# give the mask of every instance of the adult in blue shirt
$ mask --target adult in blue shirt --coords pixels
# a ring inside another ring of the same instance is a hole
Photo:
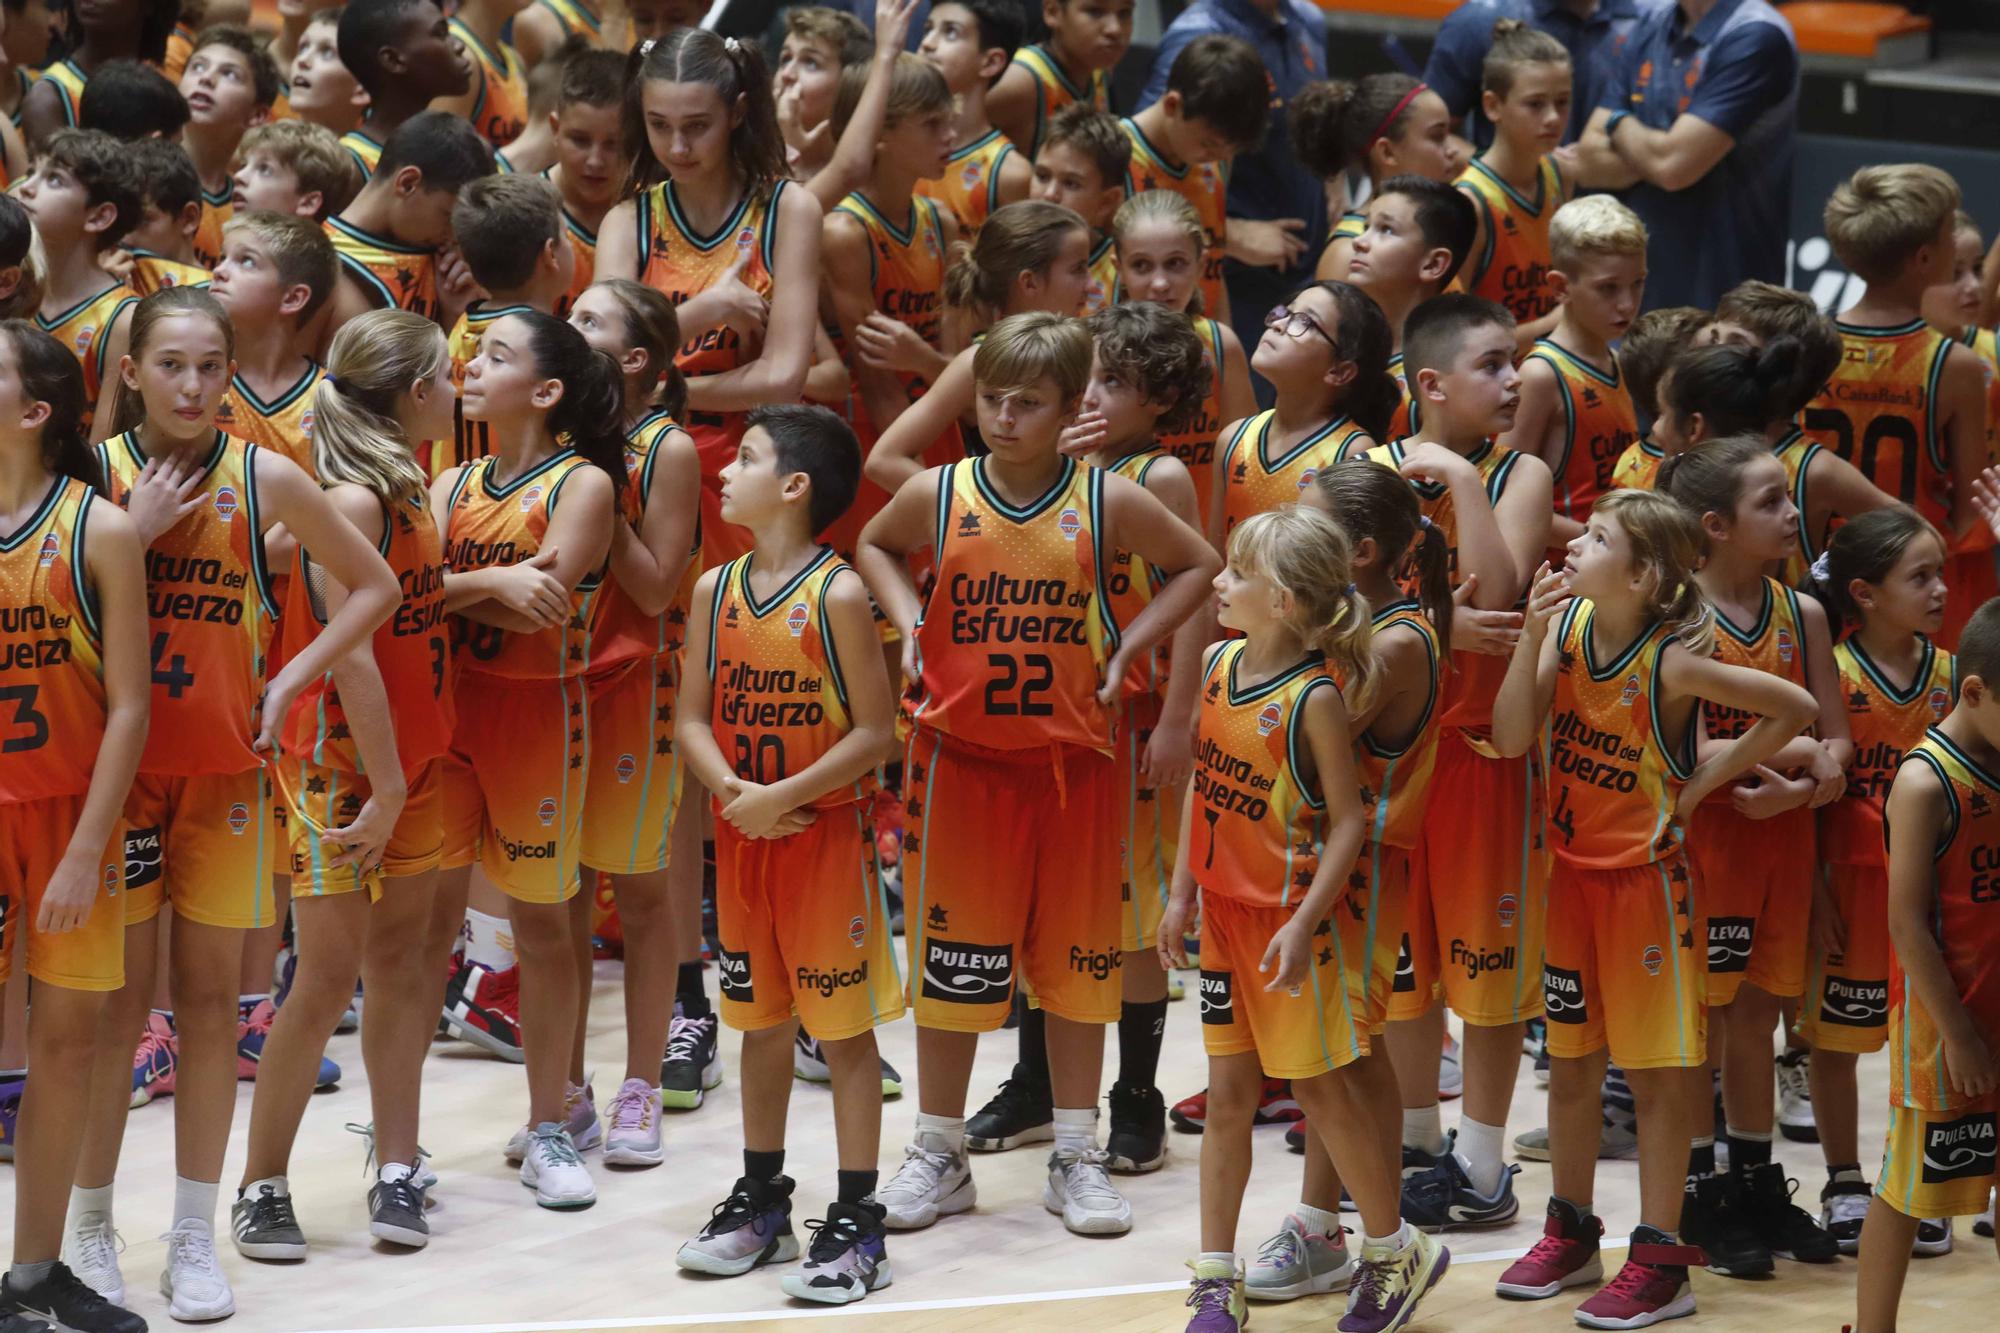
[[[1579,181],[1586,186],[1619,190],[1649,228],[1647,308],[1690,305],[1711,310],[1723,293],[1746,279],[1783,282],[1800,68],[1795,38],[1786,20],[1764,0],[1679,0],[1676,5],[1642,17],[1619,58],[1617,77],[1594,112],[1578,145]]]
[[[1261,148],[1235,157],[1229,179],[1226,279],[1236,330],[1248,348],[1262,335],[1264,314],[1312,277],[1313,265],[1326,240],[1328,221],[1324,184],[1297,161],[1283,107],[1309,83],[1326,78],[1327,35],[1324,14],[1308,0],[1197,0],[1164,32],[1139,105],[1147,107],[1164,96],[1169,71],[1178,54],[1197,37],[1220,32],[1249,41],[1261,58],[1272,84],[1269,130]]]
[[[1617,76],[1617,59],[1642,15],[1649,9],[1666,5],[1670,0],[1467,0],[1441,23],[1422,79],[1444,100],[1464,135],[1477,149],[1491,145],[1493,128],[1480,109],[1483,64],[1492,44],[1492,26],[1502,18],[1522,21],[1557,38],[1570,53],[1573,71],[1572,117],[1565,143],[1580,138],[1593,110],[1602,102],[1608,82]]]

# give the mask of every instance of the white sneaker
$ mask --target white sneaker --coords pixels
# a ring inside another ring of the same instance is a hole
[[[530,1134],[527,1151],[521,1163],[519,1175],[522,1184],[535,1190],[537,1203],[545,1208],[558,1209],[584,1208],[594,1204],[596,1197],[593,1182],[567,1130],[549,1121],[540,1125]]]
[[[1449,1100],[1461,1096],[1463,1091],[1463,1075],[1459,1043],[1447,1034],[1441,1051],[1439,1073],[1439,1099]]]
[[[1953,1219],[1946,1218],[1921,1219],[1912,1245],[1912,1254],[1917,1257],[1936,1257],[1950,1254],[1953,1248]]]
[[[161,1238],[167,1245],[167,1265],[160,1277],[160,1291],[169,1301],[169,1314],[176,1320],[193,1322],[219,1320],[235,1313],[233,1294],[219,1263],[212,1227],[197,1220],[183,1220]]]
[[[605,1109],[609,1130],[605,1141],[604,1160],[607,1165],[651,1167],[664,1161],[660,1092],[642,1079],[627,1079]]]
[[[1296,1216],[1288,1217],[1279,1231],[1265,1242],[1246,1272],[1245,1295],[1251,1299],[1281,1301],[1347,1289],[1354,1271],[1352,1257],[1340,1231],[1330,1236],[1308,1233]]]
[[[1797,1051],[1788,1049],[1774,1058],[1779,1096],[1776,1114],[1776,1125],[1783,1137],[1794,1142],[1817,1143],[1819,1138],[1811,1097],[1809,1077],[1811,1051]]]
[[[876,1201],[885,1207],[885,1228],[902,1230],[919,1229],[933,1224],[940,1216],[968,1211],[976,1204],[976,1190],[963,1147],[953,1150],[941,1134],[919,1132],[916,1142],[905,1149],[905,1162],[890,1181],[876,1192]]]
[[[818,1084],[830,1084],[832,1076],[819,1043],[801,1028],[796,1036],[793,1051],[793,1072],[797,1079]]]
[[[113,1305],[124,1305],[125,1284],[117,1257],[125,1244],[113,1227],[110,1216],[104,1213],[87,1213],[76,1216],[66,1231],[60,1259],[83,1281]]]
[[[602,1141],[602,1132],[594,1102],[594,1090],[587,1077],[585,1085],[567,1084],[564,1107],[565,1117],[564,1126],[570,1134],[573,1146],[580,1153],[599,1147]],[[532,1127],[524,1124],[511,1137],[504,1151],[506,1160],[517,1165],[523,1161],[528,1151]]]
[[[1059,1148],[1050,1155],[1043,1199],[1046,1209],[1062,1216],[1065,1226],[1074,1233],[1090,1235],[1117,1235],[1129,1232],[1134,1221],[1130,1204],[1113,1186],[1106,1168],[1110,1157],[1102,1148],[1079,1152]]]

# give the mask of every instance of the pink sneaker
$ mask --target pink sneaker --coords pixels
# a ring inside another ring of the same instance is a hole
[[[1642,1240],[1635,1234],[1626,1263],[1614,1279],[1582,1303],[1575,1312],[1575,1321],[1583,1327],[1614,1330],[1635,1329],[1694,1314],[1696,1306],[1689,1280],[1689,1267],[1704,1265],[1706,1257],[1699,1247]]]
[[[143,1106],[155,1098],[173,1095],[174,1091],[178,1056],[177,1038],[170,1016],[156,1011],[150,1013],[134,1054],[131,1108]]]
[[[1570,1287],[1601,1281],[1602,1273],[1599,1245],[1604,1226],[1599,1218],[1581,1218],[1572,1204],[1562,1199],[1550,1198],[1543,1238],[1505,1270],[1496,1284],[1496,1293],[1503,1297],[1532,1300],[1549,1298]]]

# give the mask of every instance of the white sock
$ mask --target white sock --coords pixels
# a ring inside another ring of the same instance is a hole
[[[1087,1152],[1097,1147],[1097,1129],[1098,1109],[1094,1106],[1082,1109],[1053,1108],[1055,1146],[1058,1151]]]
[[[197,1222],[213,1231],[220,1187],[219,1182],[203,1182],[177,1177],[175,1183],[172,1225],[177,1228],[191,1222]]]
[[[1395,1232],[1382,1237],[1363,1237],[1363,1251],[1400,1250],[1408,1241],[1410,1228],[1407,1223],[1401,1223]]]
[[[927,1139],[941,1141],[933,1151],[941,1150],[952,1155],[964,1150],[965,1122],[963,1117],[953,1118],[934,1116],[919,1112],[916,1118],[916,1134],[919,1145],[923,1145]]]
[[[1327,1237],[1331,1243],[1339,1244],[1341,1238],[1339,1214],[1334,1210],[1321,1209],[1301,1202],[1294,1211],[1294,1216],[1310,1234]]]
[[[1402,1114],[1403,1119],[1402,1144],[1434,1155],[1443,1151],[1446,1142],[1441,1123],[1441,1107],[1435,1103],[1425,1108],[1417,1109],[1404,1108]]]
[[[1227,1265],[1233,1270],[1237,1262],[1237,1256],[1232,1252],[1202,1252],[1197,1255],[1196,1262],[1200,1264],[1208,1264]]]
[[[102,1187],[90,1188],[75,1186],[71,1189],[69,1204],[69,1220],[72,1227],[78,1219],[90,1216],[99,1216],[108,1219],[112,1213],[114,1185],[108,1184]]]
[[[1483,1196],[1492,1196],[1499,1187],[1504,1167],[1502,1158],[1506,1127],[1483,1124],[1468,1117],[1461,1120],[1456,1141],[1456,1153],[1474,1188]]]
[[[468,939],[465,952],[467,960],[493,971],[503,971],[515,965],[516,957],[511,926],[507,918],[492,916],[475,909],[467,908]]]

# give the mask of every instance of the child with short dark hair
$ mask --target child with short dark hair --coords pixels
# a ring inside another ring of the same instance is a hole
[[[617,201],[624,158],[624,58],[613,52],[588,48],[566,57],[554,115],[555,162],[545,173],[561,195],[562,214],[574,254],[575,271],[566,302],[572,301],[594,282],[597,235],[606,215]]]
[[[1110,109],[1109,73],[1124,56],[1132,41],[1134,0],[1042,0],[1041,17],[1050,34],[1045,42],[1022,46],[988,96],[987,105],[994,124],[1032,158],[1038,157],[1055,118],[1065,107],[1080,103],[1107,113]]]
[[[78,100],[77,126],[102,130],[128,143],[150,137],[178,140],[190,118],[190,109],[176,86],[152,66],[132,59],[106,62],[84,86]]]
[[[323,370],[311,355],[317,345],[311,326],[321,307],[332,297],[340,264],[326,230],[303,217],[266,211],[249,211],[233,217],[225,227],[223,259],[216,268],[210,291],[228,314],[239,341],[237,369],[217,416],[217,423],[230,434],[283,454],[313,473],[311,434],[314,394]]]
[[[528,105],[525,68],[518,53],[502,36],[511,18],[524,6],[524,0],[464,0],[448,20],[449,31],[471,63],[471,76],[463,93],[445,96],[432,104],[437,109],[465,116],[492,148],[499,149],[517,138],[527,125]]]
[[[1612,471],[1612,487],[1651,490],[1665,454],[1651,436],[1651,425],[1659,414],[1657,388],[1671,359],[1689,344],[1696,331],[1711,319],[1710,313],[1695,307],[1667,307],[1643,313],[1627,329],[1618,347],[1618,364],[1639,421],[1645,425],[1645,433],[1626,448]]]
[[[80,98],[95,73],[110,61],[125,59],[160,65],[166,57],[168,39],[179,17],[180,0],[122,0],[118,3],[69,10],[69,54],[63,59],[49,64],[21,101],[20,126],[31,152],[38,152],[54,131],[80,125]]]
[[[202,220],[202,193],[199,179],[185,150],[171,141],[149,138],[130,143],[126,149],[142,192],[142,219],[126,236],[123,247],[133,256],[128,282],[142,297],[165,286],[208,284],[210,272],[195,256],[191,242]]]
[[[318,222],[347,208],[359,190],[365,175],[331,130],[306,120],[283,120],[257,126],[244,136],[239,163],[233,178],[235,202],[244,209],[292,213]]]
[[[1011,0],[946,0],[931,7],[917,53],[940,69],[958,105],[954,146],[945,175],[935,182],[920,182],[918,192],[947,205],[958,219],[961,235],[970,241],[992,211],[1027,197],[1032,171],[1029,159],[992,124],[985,102],[994,84],[1004,75],[1022,39],[1023,19],[1020,7]]]
[[[1083,313],[1088,317],[1110,304],[1116,289],[1117,267],[1114,241],[1108,233],[1112,219],[1125,196],[1125,184],[1134,149],[1116,117],[1105,111],[1079,104],[1063,108],[1044,129],[1040,148],[1035,152],[1030,197],[1070,208],[1090,226],[1093,238],[1090,256],[1091,279]]]
[[[280,90],[279,73],[263,43],[245,28],[218,24],[200,32],[179,85],[192,113],[183,139],[202,185],[202,217],[192,243],[197,262],[212,268],[220,256],[222,227],[233,209],[233,165],[246,130],[265,121]]]
[[[369,99],[353,72],[344,64],[338,44],[338,30],[345,9],[338,6],[316,12],[307,23],[286,71],[286,106],[293,117],[328,129],[337,136],[346,136],[362,122],[364,107]],[[362,147],[350,148],[358,171],[365,177],[379,153],[380,141],[363,134],[360,140]]]
[[[353,152],[365,173],[373,174],[394,132],[441,98],[461,98],[471,85],[474,71],[471,59],[461,47],[435,0],[354,0],[343,9],[337,28],[337,56],[368,97],[368,112],[361,125],[344,134],[341,142]]]

